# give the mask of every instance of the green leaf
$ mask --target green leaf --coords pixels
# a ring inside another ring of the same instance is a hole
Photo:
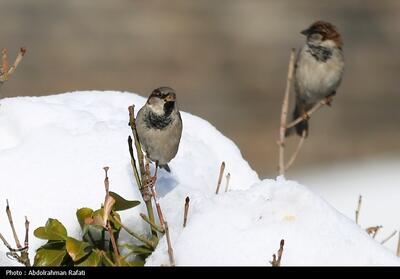
[[[112,197],[115,199],[115,203],[113,207],[115,211],[120,211],[132,208],[140,204],[140,201],[134,200],[135,201],[130,201],[123,198],[114,192],[112,192],[110,191],[109,193],[111,197]]]
[[[86,242],[77,240],[77,239],[70,237],[68,237],[66,241],[66,249],[69,255],[72,259],[74,262],[78,261],[82,258],[90,253],[91,249],[90,244]]]
[[[63,249],[53,249],[39,248],[36,253],[34,260],[34,266],[61,266],[62,263],[64,258],[67,254],[66,249],[65,251],[65,246],[63,246]]]
[[[81,262],[76,265],[77,266],[100,266],[102,261],[102,257],[98,251],[94,250],[89,254],[90,255]]]
[[[85,224],[85,220],[88,218],[91,218],[93,213],[93,210],[89,208],[81,208],[77,210],[76,215],[81,228],[83,229],[86,223]]]
[[[34,234],[37,238],[49,240],[65,240],[67,237],[67,231],[61,222],[60,222],[56,219],[49,218],[44,227],[40,227],[35,230]]]

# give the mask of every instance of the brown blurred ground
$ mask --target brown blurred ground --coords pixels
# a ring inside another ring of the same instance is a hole
[[[0,0],[0,47],[7,47],[13,55],[20,46],[27,46],[28,53],[13,79],[1,88],[2,96],[42,95],[89,89],[133,91],[147,96],[156,86],[167,85],[176,88],[181,109],[204,117],[238,144],[249,163],[263,176],[276,174],[277,154],[276,142],[281,101],[285,83],[289,49],[302,46],[304,39],[298,32],[317,19],[330,21],[337,25],[344,36],[347,67],[344,80],[332,107],[323,109],[311,120],[311,134],[294,168],[348,159],[400,151],[400,91],[400,1],[351,1],[343,0],[329,1],[309,0],[305,1],[209,0],[197,1],[189,0],[106,1]]]

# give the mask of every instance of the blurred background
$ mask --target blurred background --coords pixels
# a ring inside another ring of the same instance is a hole
[[[253,0],[148,0],[144,1],[132,0],[61,1],[43,0],[0,0],[0,47],[7,47],[12,60],[21,46],[27,47],[28,53],[12,79],[1,88],[2,97],[47,95],[77,90],[116,90],[136,92],[144,96],[160,85],[167,85],[176,89],[181,109],[205,118],[236,143],[252,167],[263,177],[273,177],[277,172],[277,141],[281,104],[286,80],[289,52],[292,47],[301,48],[305,38],[298,33],[319,18],[335,24],[344,37],[346,65],[345,77],[331,108],[322,108],[311,121],[310,136],[289,175],[321,166],[356,160],[361,161],[379,156],[400,154],[400,91],[400,1],[346,0],[327,1]],[[289,151],[298,139],[289,139]]]

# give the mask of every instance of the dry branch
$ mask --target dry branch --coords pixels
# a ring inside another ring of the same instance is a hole
[[[284,175],[285,170],[284,155],[284,145],[286,129],[287,118],[289,105],[289,95],[292,81],[294,72],[295,60],[295,49],[291,49],[288,72],[285,92],[283,101],[282,106],[280,125],[279,136],[278,147],[279,145],[279,165],[278,167],[280,175]]]
[[[284,240],[283,238],[280,242],[280,247],[277,253],[278,255],[278,257],[277,258],[275,254],[273,254],[273,260],[271,261],[270,262],[273,267],[277,267],[281,266],[281,261],[283,252],[284,244]]]
[[[165,230],[167,239],[168,251],[169,258],[170,264],[171,266],[175,266],[175,261],[172,246],[170,238],[168,223],[166,222],[165,221],[164,226]]]
[[[136,162],[133,152],[132,139],[129,135],[128,140],[128,145],[131,158],[131,163],[138,187],[146,206],[147,211],[149,219],[152,223],[155,223],[153,208],[151,198],[152,194],[149,190],[149,174],[146,173],[144,161],[144,157],[136,127],[136,122],[134,114],[134,105],[128,107],[129,115],[129,125],[131,128],[137,155],[138,160],[139,170],[137,169]],[[153,237],[157,238],[157,231],[151,226],[151,230]]]
[[[297,156],[299,153],[303,145],[304,141],[306,137],[306,131],[304,130],[298,144],[296,149],[294,153],[285,167],[285,170],[288,170],[294,162],[296,160]]]
[[[222,181],[223,173],[224,175],[225,166],[225,162],[222,162],[220,168],[219,176],[216,190],[216,194],[220,193],[219,192],[220,186]]]
[[[185,201],[184,210],[184,216],[183,227],[186,227],[188,213],[189,209],[189,205],[190,201],[189,197],[186,197]]]
[[[392,231],[392,234],[391,234],[386,238],[381,241],[381,243],[382,245],[386,243],[388,241],[394,236],[395,236],[397,232],[396,229],[393,233]]]
[[[165,230],[161,227],[154,223],[149,220],[149,219],[145,214],[141,213],[140,214],[141,218],[152,227],[159,232],[163,234],[165,233]]]
[[[362,201],[362,197],[360,194],[359,196],[357,208],[355,212],[355,220],[356,224],[359,224],[359,217]]]
[[[16,70],[26,52],[26,48],[20,48],[20,50],[12,66],[10,68],[9,66],[7,53],[7,49],[3,49],[2,52],[2,61],[0,75],[0,84],[1,84],[8,80],[9,76],[13,74]]]
[[[399,231],[399,235],[397,249],[397,253],[396,253],[399,258],[400,256],[400,233]]]
[[[375,238],[378,232],[382,227],[383,226],[373,226],[375,227],[370,227],[366,229],[366,231],[370,236],[372,233],[372,238]]]
[[[226,183],[225,192],[228,192],[229,188],[230,177],[231,177],[230,173],[229,172],[226,176]]]
[[[314,113],[323,106],[327,104],[328,103],[328,99],[326,98],[316,104],[309,110],[305,113],[307,117],[307,119],[308,121],[313,113]],[[289,123],[286,127],[286,129],[289,129],[293,127],[299,123],[305,120],[304,116],[301,116]]]
[[[7,241],[1,233],[0,234],[0,238],[9,251],[6,255],[11,258],[16,260],[20,263],[26,266],[31,266],[29,256],[29,251],[28,253],[29,247],[29,240],[28,236],[29,230],[29,222],[26,216],[25,217],[25,232],[24,247],[22,247],[18,238],[13,222],[11,210],[7,199],[6,204],[6,211],[10,226],[12,230],[14,239],[16,243],[16,249],[12,248],[10,244]]]

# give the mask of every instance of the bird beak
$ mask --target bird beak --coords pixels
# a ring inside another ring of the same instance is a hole
[[[306,36],[309,35],[309,31],[311,30],[308,29],[306,29],[300,32],[301,34]]]
[[[176,101],[176,97],[175,93],[170,93],[165,97],[165,101],[167,102],[171,102],[172,100],[172,102]]]

